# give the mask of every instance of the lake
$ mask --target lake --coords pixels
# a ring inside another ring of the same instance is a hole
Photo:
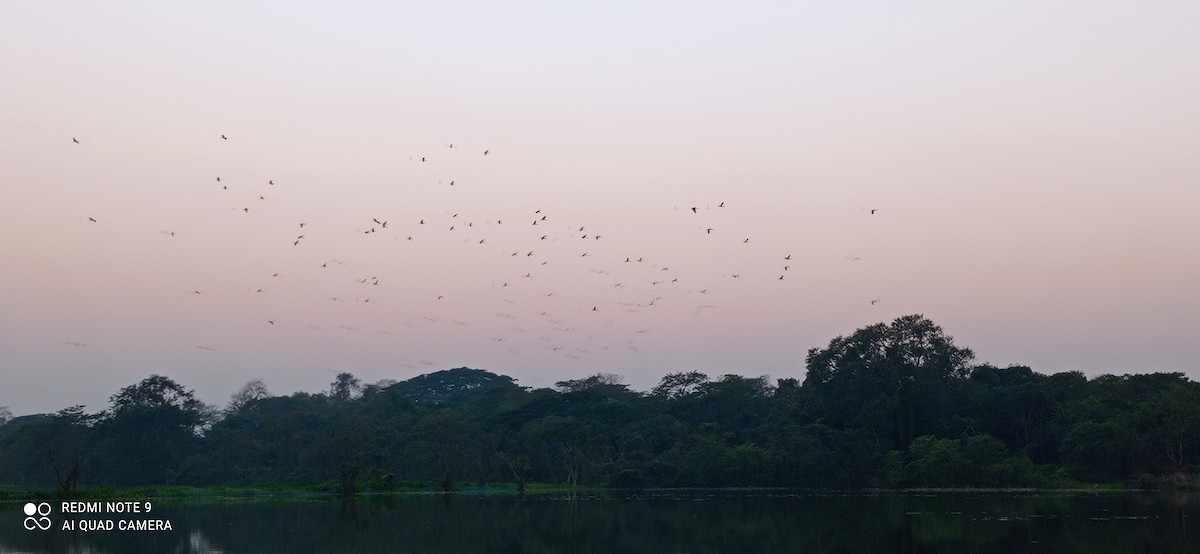
[[[654,491],[535,494],[522,498],[507,495],[433,494],[365,497],[347,506],[337,501],[206,500],[202,501],[153,500],[150,513],[63,513],[57,502],[49,510],[50,530],[36,530],[41,514],[26,518],[24,503],[0,505],[0,553],[48,552],[59,553],[182,553],[431,552],[478,553],[569,552],[721,553],[740,552],[991,552],[1004,553],[1027,552],[1200,552],[1200,531],[1189,517],[1200,508],[1200,495],[1188,493],[992,492],[880,492],[818,493],[769,490],[658,490]],[[118,530],[118,525],[143,525],[152,520],[169,521],[171,531]],[[113,525],[113,530],[61,530],[64,520],[74,520],[76,527]]]

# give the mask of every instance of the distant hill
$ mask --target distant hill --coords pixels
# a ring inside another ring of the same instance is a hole
[[[485,370],[461,367],[422,375],[395,384],[384,389],[386,393],[418,404],[431,405],[447,405],[456,404],[475,398],[496,388],[519,388],[511,377],[493,373]]]

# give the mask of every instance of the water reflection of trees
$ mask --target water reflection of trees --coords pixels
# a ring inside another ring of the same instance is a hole
[[[349,506],[338,502],[205,504],[163,507],[160,516],[172,519],[172,533],[118,533],[27,532],[20,527],[19,505],[0,524],[0,551],[129,553],[134,552],[582,552],[908,552],[1192,552],[1200,549],[1200,541],[1187,533],[1186,516],[1198,499],[1185,494],[1039,496],[1007,493],[864,494],[795,494],[784,492],[644,491],[633,494],[532,495],[523,499],[507,496],[424,495],[360,498]]]

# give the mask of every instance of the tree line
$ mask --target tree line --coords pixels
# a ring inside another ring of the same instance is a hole
[[[670,372],[649,392],[632,391],[617,375],[602,373],[538,389],[519,386],[509,377],[467,367],[441,371],[398,382],[363,383],[348,372],[339,374],[326,392],[272,396],[261,379],[250,381],[222,409],[202,403],[189,389],[167,377],[155,374],[114,394],[107,410],[91,413],[76,405],[52,414],[0,420],[0,485],[56,489],[68,497],[85,485],[335,485],[344,491],[395,489],[399,483],[423,482],[446,491],[472,484],[539,482],[587,486],[648,487],[780,486],[805,488],[1066,486],[1079,483],[1187,481],[1200,451],[1200,385],[1178,372],[1087,377],[1078,371],[1044,375],[1022,366],[1002,367],[974,363],[974,355],[926,317],[911,315],[860,329],[807,352],[805,379]]]

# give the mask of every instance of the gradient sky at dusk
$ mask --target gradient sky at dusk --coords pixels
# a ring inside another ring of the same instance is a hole
[[[263,378],[273,394],[323,390],[340,370],[374,383],[463,365],[505,373],[534,388],[602,371],[619,374],[640,391],[676,370],[802,378],[805,352],[865,325],[921,312],[990,364],[1026,364],[1041,372],[1117,373],[1179,371],[1200,379],[1200,6],[1194,2],[943,2],[659,3],[463,2],[318,4],[21,2],[7,4],[0,19],[0,346],[0,404],[19,414],[53,411],[76,403],[103,410],[110,394],[153,373],[169,375],[216,405],[251,378]]]

